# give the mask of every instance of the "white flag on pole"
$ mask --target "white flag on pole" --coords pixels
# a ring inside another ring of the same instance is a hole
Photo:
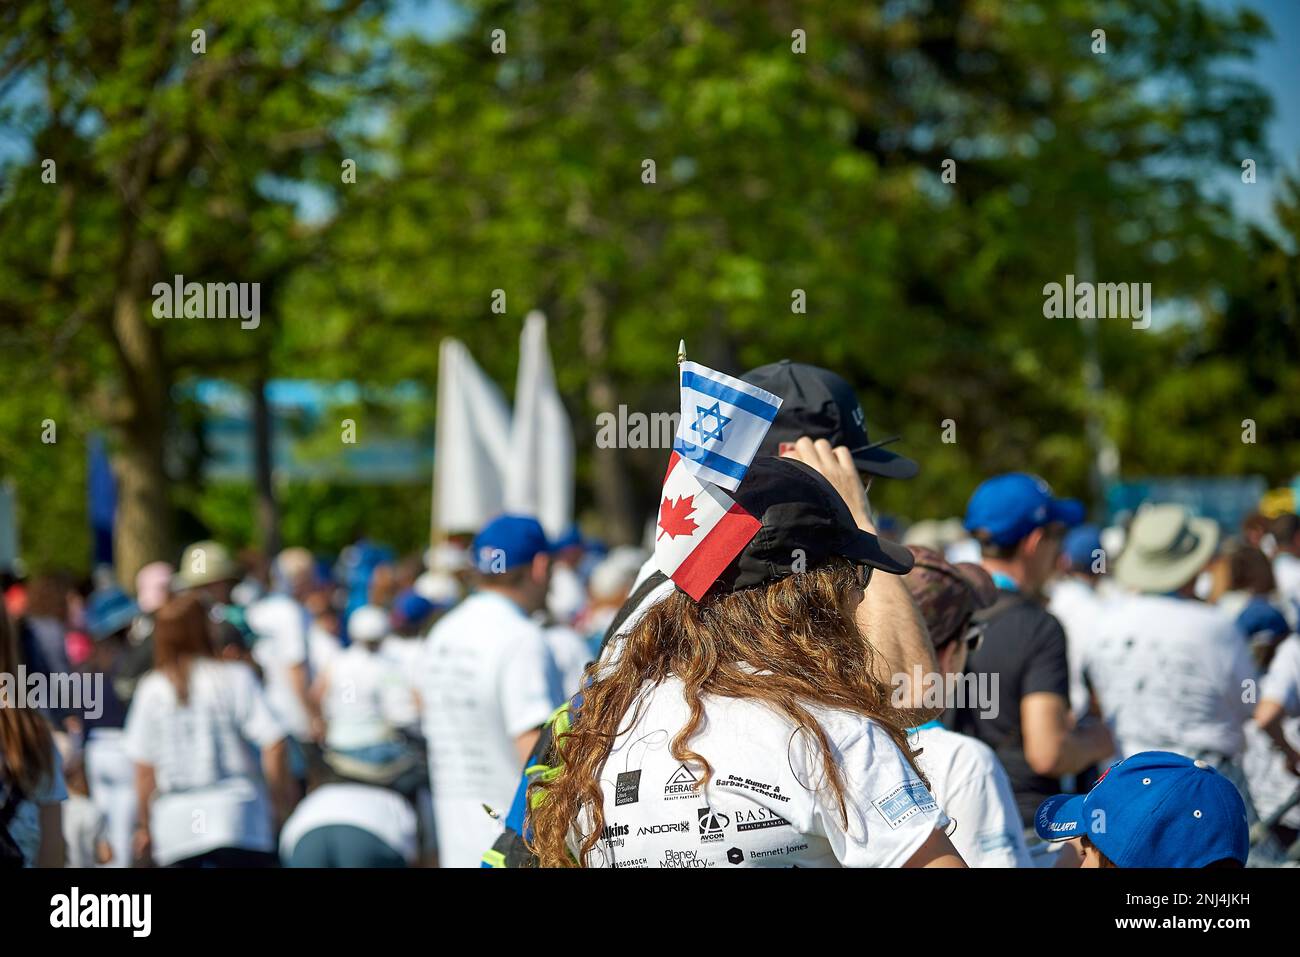
[[[480,369],[463,343],[450,337],[441,341],[438,380],[438,401],[435,446],[433,509],[435,527],[446,533],[476,531],[504,509],[504,477],[510,458],[510,414],[504,398],[496,384]]]
[[[572,527],[573,517],[574,448],[570,421],[557,389],[547,339],[547,320],[541,312],[533,310],[526,318],[522,335],[508,468],[506,472],[505,504],[508,511],[536,516],[550,539],[556,539]]]

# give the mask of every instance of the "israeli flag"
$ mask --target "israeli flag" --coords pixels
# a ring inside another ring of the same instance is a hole
[[[681,416],[673,447],[688,470],[702,482],[710,482],[722,488],[733,491],[738,487],[780,407],[781,399],[775,395],[741,380],[689,361],[681,363]]]

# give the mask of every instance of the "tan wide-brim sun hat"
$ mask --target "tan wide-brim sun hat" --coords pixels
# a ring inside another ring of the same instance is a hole
[[[1114,565],[1115,578],[1124,586],[1146,593],[1164,593],[1176,591],[1191,580],[1204,568],[1216,551],[1220,537],[1219,525],[1214,519],[1193,517],[1183,506],[1173,504],[1145,505],[1135,517],[1129,530],[1126,546]]]
[[[172,581],[172,590],[184,590],[222,581],[237,581],[243,576],[240,566],[232,559],[228,550],[217,541],[200,541],[185,548],[179,568]]]

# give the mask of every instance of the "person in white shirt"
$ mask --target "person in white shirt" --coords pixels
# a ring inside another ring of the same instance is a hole
[[[1300,615],[1300,517],[1293,513],[1286,513],[1274,518],[1270,527],[1276,550],[1273,561],[1273,568],[1278,592],[1288,606],[1283,610],[1294,628]]]
[[[620,654],[594,675],[570,731],[558,740],[563,771],[534,780],[529,820],[540,865],[626,868],[963,866],[944,830],[949,822],[918,772],[887,685],[872,674],[874,653],[854,620],[874,567],[898,575],[911,568],[910,552],[860,529],[836,488],[810,467],[794,460],[759,457],[733,495],[738,506],[763,524],[697,603],[680,589],[648,609],[623,640]]]
[[[552,543],[551,579],[548,587],[547,610],[552,621],[558,625],[567,626],[571,625],[587,603],[587,587],[580,569],[585,552],[585,545],[576,524]]]
[[[508,810],[524,761],[536,741],[541,724],[564,701],[561,677],[541,627],[530,616],[544,608],[549,578],[549,545],[538,521],[528,517],[505,514],[489,522],[474,540],[473,551],[479,574],[477,591],[438,621],[428,636],[421,687],[424,730],[428,749],[439,863],[443,867],[476,867],[501,830],[500,819]]]
[[[1285,719],[1300,716],[1300,635],[1292,634],[1278,645],[1260,685],[1259,693],[1260,699],[1253,716],[1255,724],[1267,734],[1284,757],[1289,772],[1300,777],[1300,754],[1284,734]]]
[[[328,868],[400,868],[414,865],[417,859],[418,840],[416,815],[410,803],[391,789],[359,783],[336,781],[319,785],[299,804],[286,822],[280,836],[280,856],[285,867]]]
[[[1300,808],[1293,800],[1300,789],[1300,687],[1300,641],[1277,608],[1258,598],[1248,606],[1237,619],[1237,628],[1250,642],[1254,654],[1264,672],[1259,684],[1259,700],[1252,720],[1245,723],[1246,747],[1242,763],[1254,805],[1261,819],[1271,827],[1282,849],[1290,846],[1300,834]]]
[[[316,572],[311,553],[301,548],[287,548],[278,555],[274,564],[274,574],[279,587],[275,592],[248,608],[247,623],[258,637],[253,647],[253,658],[262,671],[266,685],[266,699],[275,717],[285,728],[294,743],[291,758],[295,777],[305,777],[305,759],[302,748],[309,742],[319,741],[323,734],[323,725],[310,689],[316,677],[340,649],[338,640],[316,625],[304,602],[314,587]]]
[[[108,820],[104,812],[90,799],[84,761],[84,751],[77,748],[75,739],[69,738],[60,752],[63,758],[65,784],[68,796],[62,805],[62,823],[66,854],[66,867],[87,868],[111,863],[114,855],[108,836]]]
[[[285,731],[271,712],[253,670],[244,663],[217,660],[213,649],[208,616],[200,599],[180,595],[157,612],[154,635],[155,669],[140,681],[127,718],[123,746],[136,765],[139,814],[133,850],[136,858],[152,858],[158,865],[184,867],[237,866],[272,866],[275,862],[274,824],[288,812],[290,784],[287,771]]]
[[[954,826],[948,835],[969,867],[1033,867],[1010,780],[992,748],[977,739],[949,730],[936,718],[909,731],[909,742],[919,750],[918,763],[930,780],[931,790]],[[936,550],[912,545],[915,566],[903,579],[924,617],[939,663],[939,673],[948,682],[964,674],[968,653],[978,647],[983,632],[978,613],[997,602],[997,590],[986,570],[973,563],[951,564]]]
[[[1057,577],[1049,586],[1048,611],[1057,618],[1066,634],[1069,669],[1069,694],[1071,710],[1077,720],[1089,712],[1091,696],[1083,676],[1084,652],[1091,639],[1096,620],[1102,609],[1103,601],[1097,590],[1098,581],[1106,569],[1106,554],[1101,543],[1101,530],[1097,525],[1083,524],[1069,530],[1062,541]]]
[[[364,761],[383,764],[401,755],[405,750],[396,733],[397,726],[408,719],[414,707],[414,689],[396,662],[381,653],[382,643],[389,633],[389,615],[384,609],[366,604],[352,613],[347,626],[354,643],[330,660],[312,688],[326,725],[325,744],[327,748]]]
[[[1246,790],[1237,762],[1244,748],[1243,724],[1252,711],[1245,691],[1257,676],[1249,648],[1228,616],[1193,598],[1194,581],[1216,551],[1220,531],[1214,520],[1195,518],[1178,505],[1155,505],[1142,508],[1133,521],[1127,546],[1114,565],[1117,581],[1138,593],[1115,598],[1098,620],[1094,640],[1085,651],[1084,668],[1103,715],[1113,731],[1120,759],[1144,751],[1170,751],[1210,763]]]

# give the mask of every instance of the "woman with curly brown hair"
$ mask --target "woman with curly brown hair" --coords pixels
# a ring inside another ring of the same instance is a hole
[[[538,779],[530,799],[531,846],[543,866],[648,867],[779,866],[963,866],[942,829],[948,824],[915,764],[904,733],[915,715],[892,709],[890,688],[873,675],[873,651],[853,619],[874,567],[898,575],[911,568],[911,553],[858,528],[842,498],[816,470],[788,458],[755,460],[734,499],[763,526],[698,604],[679,590],[651,608],[628,634],[617,657],[592,669],[571,729],[558,739],[560,773]]]

